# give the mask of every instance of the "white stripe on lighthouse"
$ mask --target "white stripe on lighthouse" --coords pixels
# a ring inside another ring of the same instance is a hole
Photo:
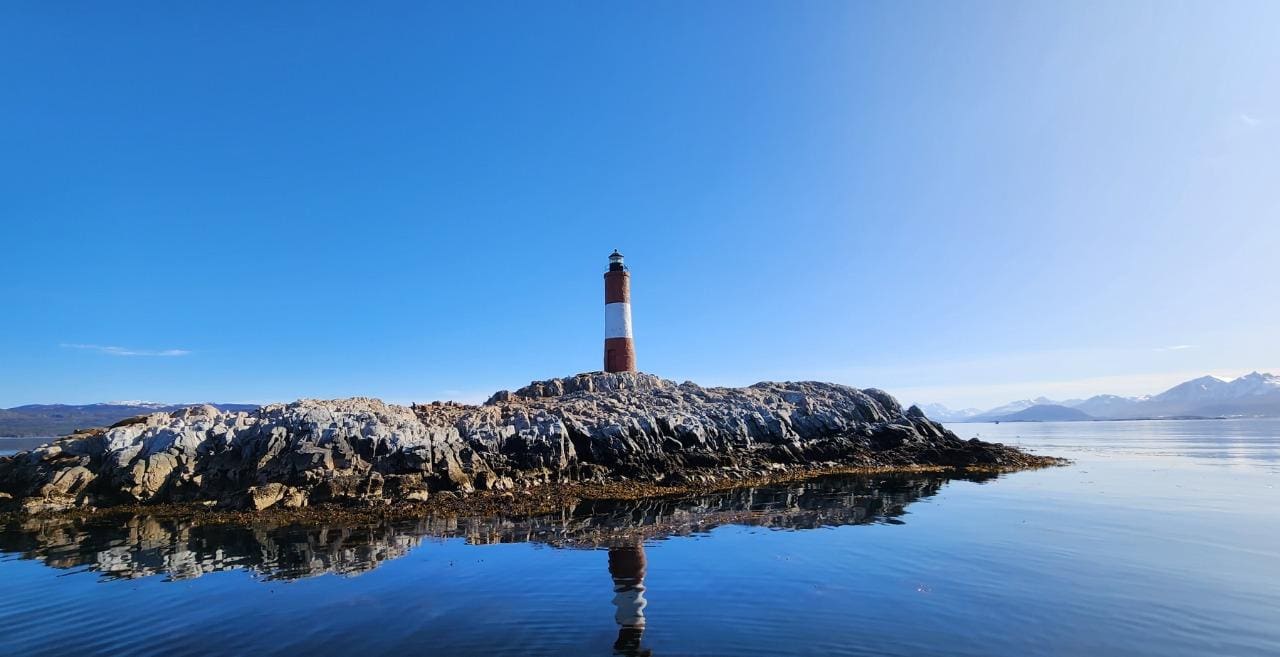
[[[625,302],[617,302],[605,304],[605,338],[632,338],[632,333],[630,304]]]

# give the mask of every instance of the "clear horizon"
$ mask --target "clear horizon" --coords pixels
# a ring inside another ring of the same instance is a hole
[[[1280,371],[1280,305],[1273,303],[1280,238],[1280,39],[1280,5],[1262,2],[1175,5],[1129,2],[1079,9],[1049,4],[739,6],[729,15],[718,5],[435,7],[408,4],[380,13],[336,3],[308,6],[92,6],[12,5],[0,9],[0,49],[10,102],[0,104],[5,158],[0,159],[0,214],[8,248],[0,264],[7,320],[0,332],[0,406],[117,400],[263,402],[366,395],[397,402],[483,399],[496,390],[600,368],[603,275],[609,251],[620,248],[632,269],[634,326],[639,370],[710,386],[808,379],[887,389],[902,401],[988,408],[1020,398],[1154,394],[1191,377]]]
[[[956,391],[946,388],[902,388],[888,390],[904,404],[942,404],[953,410],[976,408],[984,411],[1015,401],[1045,397],[1055,401],[1089,398],[1096,395],[1111,394],[1127,397],[1153,396],[1181,383],[1205,376],[1212,376],[1228,381],[1255,372],[1270,374],[1280,372],[1280,368],[1256,368],[1226,372],[1181,373],[1119,377],[1102,377],[1072,381],[995,384],[987,386],[965,386]],[[261,399],[170,399],[113,398],[92,400],[56,400],[8,405],[12,407],[30,404],[60,404],[81,405],[97,403],[149,403],[172,404],[192,403],[265,404],[292,401],[296,398]],[[453,396],[416,399],[384,398],[384,401],[406,405],[434,401],[453,401],[465,403],[480,403],[499,390],[519,388],[529,382],[577,374],[569,374],[539,377],[486,391],[443,391]],[[986,395],[981,399],[992,400],[981,404],[948,404],[938,400],[956,392],[968,395],[960,398],[976,398],[974,393]],[[1025,392],[1037,385],[1052,392],[997,397],[1001,391]],[[759,381],[713,383],[708,385],[747,386]],[[1103,390],[1092,386],[1108,386],[1113,388]],[[1155,388],[1140,388],[1151,384]]]

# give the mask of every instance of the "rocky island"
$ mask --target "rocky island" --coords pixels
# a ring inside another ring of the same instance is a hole
[[[632,497],[832,473],[880,470],[1007,470],[1056,464],[1057,459],[1029,454],[1009,446],[961,439],[915,407],[904,409],[885,391],[818,382],[759,383],[745,388],[708,388],[635,372],[597,372],[533,383],[516,391],[501,391],[479,406],[444,402],[402,407],[366,398],[272,404],[247,413],[200,406],[130,418],[105,428],[78,431],[39,448],[0,459],[0,504],[29,514],[86,508],[170,504],[196,505],[229,510],[428,506],[466,507],[467,500],[501,501],[566,490],[598,497]]]

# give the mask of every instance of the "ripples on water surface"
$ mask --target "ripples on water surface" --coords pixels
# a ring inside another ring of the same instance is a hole
[[[956,431],[1076,459],[1071,467],[1019,473],[980,481],[918,477],[838,478],[700,497],[621,504],[590,503],[548,518],[446,520],[319,526],[232,526],[140,517],[124,521],[25,521],[0,529],[0,655],[223,655],[526,654],[1175,655],[1280,655],[1280,420],[954,425]]]

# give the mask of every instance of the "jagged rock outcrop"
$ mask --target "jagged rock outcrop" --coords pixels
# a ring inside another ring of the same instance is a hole
[[[635,481],[669,485],[691,485],[799,469],[920,465],[1010,468],[1046,464],[1049,460],[1008,447],[960,439],[914,407],[905,411],[884,391],[817,382],[760,383],[746,388],[705,388],[641,373],[593,373],[535,383],[512,392],[499,392],[480,407],[443,402],[407,407],[364,398],[268,405],[252,412],[225,412],[207,405],[131,418],[108,428],[80,432],[31,451],[0,459],[0,492],[27,513],[132,503],[201,502],[238,510],[304,506],[318,503],[371,504],[423,501],[440,490],[464,495],[477,489],[502,490],[559,483]]]

